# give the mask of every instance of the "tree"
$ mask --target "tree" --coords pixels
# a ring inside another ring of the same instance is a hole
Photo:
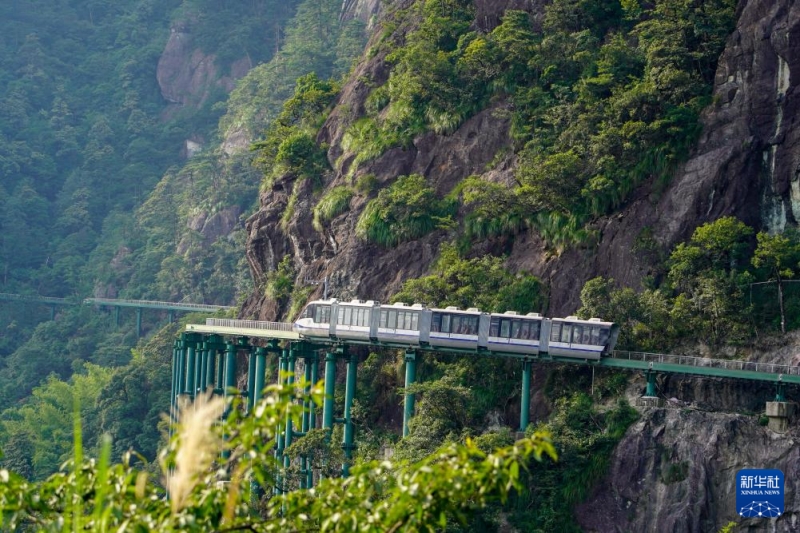
[[[798,243],[798,234],[796,230],[782,234],[771,235],[762,231],[757,234],[757,246],[751,262],[755,268],[762,268],[768,271],[769,278],[777,282],[780,313],[781,333],[786,333],[783,286],[783,280],[794,276],[794,268],[798,268],[798,260],[800,256],[800,243]]]
[[[239,396],[202,398],[181,410],[180,423],[168,448],[161,451],[161,463],[166,479],[166,491],[143,470],[136,469],[128,459],[117,465],[109,462],[109,441],[105,439],[99,461],[84,461],[81,452],[80,424],[76,423],[74,459],[59,473],[40,483],[27,482],[16,473],[0,469],[0,526],[14,529],[33,524],[40,531],[84,530],[105,531],[118,529],[172,531],[248,530],[257,532],[278,531],[296,532],[317,530],[335,532],[437,531],[454,522],[465,523],[469,514],[496,500],[505,501],[513,490],[520,488],[520,471],[544,456],[557,458],[547,433],[539,431],[509,447],[489,453],[480,450],[473,441],[445,446],[421,462],[402,466],[388,461],[372,462],[353,468],[350,478],[325,478],[312,490],[296,490],[280,496],[264,495],[259,503],[254,481],[262,487],[274,487],[277,466],[272,451],[276,428],[288,417],[297,420],[302,413],[303,383],[296,386],[274,385],[265,388],[265,398],[246,415]],[[310,398],[319,405],[323,391],[319,384],[312,389]],[[215,423],[225,410],[229,413],[222,423]]]

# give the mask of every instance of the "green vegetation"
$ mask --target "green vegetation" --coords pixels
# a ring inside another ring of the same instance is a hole
[[[415,279],[406,280],[400,292],[393,296],[392,301],[414,302],[440,306],[477,307],[484,311],[503,312],[509,310],[515,310],[520,313],[543,310],[545,303],[542,285],[538,279],[527,274],[513,275],[504,269],[502,259],[490,256],[464,260],[453,246],[442,245],[439,258],[430,275]]]
[[[275,178],[288,173],[294,177],[312,179],[318,184],[322,183],[322,174],[329,168],[325,148],[317,145],[315,138],[317,131],[324,121],[330,106],[339,91],[339,85],[331,81],[321,81],[316,74],[312,73],[297,79],[294,95],[286,101],[281,112],[266,131],[265,140],[255,143],[251,149],[259,151],[254,163],[265,172],[265,180],[261,187],[268,187]]]
[[[360,216],[356,228],[356,233],[360,238],[372,241],[386,247],[394,247],[401,243],[421,237],[437,229],[446,229],[452,227],[454,208],[451,201],[438,199],[435,192],[420,174],[399,177],[392,185],[380,191],[377,197],[369,202]]]
[[[654,269],[665,272],[663,279],[653,281],[654,286],[639,293],[630,288],[615,288],[613,279],[596,278],[586,283],[581,293],[582,307],[578,314],[583,317],[597,316],[614,321],[622,325],[618,348],[625,349],[665,351],[682,340],[695,339],[714,344],[738,344],[751,340],[758,329],[783,330],[800,326],[795,311],[800,305],[798,299],[784,300],[785,281],[800,272],[800,235],[794,228],[775,235],[760,233],[756,236],[757,246],[753,246],[753,229],[732,217],[725,217],[698,227],[688,242],[678,244],[662,265],[656,264]],[[655,243],[644,238],[642,249],[652,261],[657,261],[662,256]],[[775,292],[755,287],[751,284],[773,280]]]
[[[660,0],[655,3],[557,0],[546,6],[540,32],[533,29],[530,15],[522,11],[506,10],[501,24],[488,33],[472,31],[473,3],[461,0],[420,0],[387,23],[387,31],[406,32],[405,40],[385,38],[381,46],[389,50],[386,60],[393,64],[388,83],[373,90],[366,103],[367,116],[351,125],[342,147],[354,156],[349,171],[352,176],[362,162],[375,158],[393,146],[407,146],[415,136],[430,130],[445,136],[494,99],[511,102],[511,133],[518,156],[515,187],[509,189],[473,182],[470,188],[492,193],[488,198],[476,191],[463,201],[474,210],[466,222],[466,236],[477,239],[492,235],[517,233],[522,227],[533,227],[556,249],[592,240],[592,233],[582,229],[588,221],[621,207],[635,188],[650,179],[660,188],[700,133],[698,114],[708,104],[717,58],[734,23],[736,3],[731,0],[711,0],[697,4],[673,0]],[[418,27],[408,32],[407,20],[419,20]]]
[[[257,0],[243,4],[197,0],[126,0],[113,4],[80,0],[54,5],[0,5],[0,166],[4,178],[0,190],[0,292],[81,298],[95,296],[231,304],[253,290],[244,252],[244,221],[256,204],[261,173],[251,165],[254,155],[242,145],[271,125],[302,75],[315,71],[321,79],[340,76],[348,70],[365,41],[363,23],[338,21],[339,2]],[[31,423],[29,406],[41,404],[30,392],[52,398],[54,389],[73,388],[94,364],[112,373],[98,398],[82,398],[82,413],[97,413],[97,426],[114,433],[114,458],[133,447],[152,460],[161,437],[157,425],[168,404],[170,338],[153,351],[136,345],[134,313],[122,311],[120,328],[114,327],[114,315],[79,306],[59,308],[54,322],[45,306],[0,305],[0,423],[15,421],[14,431],[0,437],[7,459],[34,466],[35,445],[56,429]],[[166,110],[155,70],[172,27],[188,34],[192,44],[215,56],[218,75],[228,75],[230,66],[269,61],[253,69],[239,84],[227,103],[222,89],[208,88],[208,96],[200,108],[171,106]],[[281,149],[279,163],[297,173],[318,175],[318,165],[327,166],[323,148],[308,142],[309,136],[297,135]],[[309,90],[288,104],[286,119],[315,133],[323,116],[315,104],[328,96],[312,93],[329,82],[309,83]],[[289,306],[300,307],[308,296],[309,287],[294,287],[287,299]],[[145,312],[143,331],[157,331],[167,317]],[[200,141],[203,150],[187,160],[180,155],[187,139]],[[52,473],[56,459],[35,460],[37,479]],[[87,448],[94,450],[101,436],[92,424],[85,432]],[[53,456],[63,457],[63,450],[53,447]]]
[[[465,444],[443,446],[423,461],[412,464],[395,464],[389,461],[371,462],[353,469],[350,479],[330,478],[319,481],[314,491],[292,490],[278,497],[257,497],[252,482],[256,480],[261,487],[273,487],[277,483],[275,463],[271,450],[276,428],[289,416],[297,423],[303,410],[296,400],[303,399],[302,383],[298,388],[275,385],[268,387],[259,406],[245,415],[238,394],[230,405],[220,397],[199,400],[181,412],[181,423],[169,445],[161,454],[162,473],[165,477],[166,492],[146,469],[138,469],[129,462],[111,463],[107,440],[102,447],[99,461],[83,459],[80,421],[75,424],[75,454],[62,471],[39,483],[28,482],[9,470],[0,470],[0,527],[12,529],[31,526],[44,531],[133,529],[167,531],[205,531],[223,529],[261,531],[352,531],[355,527],[366,532],[403,531],[434,531],[450,524],[466,524],[469,516],[495,501],[506,501],[511,491],[520,489],[521,471],[545,455],[557,458],[547,434],[541,432],[488,454],[467,439]],[[323,393],[318,384],[311,391],[313,400],[319,405]],[[226,411],[226,423],[213,423]]]
[[[349,209],[350,201],[354,193],[352,189],[346,186],[338,186],[328,190],[313,209],[313,225],[316,230],[322,232],[324,224],[330,221],[337,216]]]

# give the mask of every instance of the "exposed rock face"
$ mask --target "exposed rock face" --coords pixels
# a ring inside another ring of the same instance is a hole
[[[592,249],[570,248],[559,255],[547,252],[540,238],[532,233],[520,235],[512,242],[499,243],[500,249],[509,253],[508,268],[533,272],[550,284],[550,315],[564,316],[579,308],[579,291],[585,281],[599,275],[616,279],[619,284],[636,287],[648,271],[647,263],[630,251],[644,228],[651,228],[656,239],[667,249],[690,236],[696,226],[724,215],[734,215],[756,228],[778,228],[800,217],[799,148],[798,97],[791,81],[800,74],[800,48],[791,45],[798,39],[798,8],[788,1],[750,0],[742,3],[736,31],[731,35],[719,63],[714,90],[714,104],[702,115],[703,135],[687,161],[678,169],[672,182],[661,195],[651,194],[651,184],[644,184],[620,213],[594,222],[600,238]],[[283,241],[278,253],[293,255],[300,277],[330,278],[333,296],[386,299],[405,279],[426,273],[443,237],[437,233],[389,251],[357,240],[354,234],[355,222],[367,199],[356,197],[349,212],[335,220],[322,236],[309,225],[315,198],[302,197],[287,235],[259,213],[250,222],[253,271],[259,276],[275,267],[275,257],[261,264],[258,240],[268,233],[270,242]],[[507,122],[499,118],[502,102],[467,121],[450,136],[427,134],[417,139],[409,150],[394,149],[361,168],[356,177],[372,172],[383,185],[412,172],[423,173],[442,195],[448,192],[455,183],[473,173],[499,182],[509,182],[513,173],[513,156],[490,171],[485,168],[500,150],[508,147]],[[352,118],[362,115],[369,87],[381,85],[388,79],[388,69],[381,53],[361,63],[342,91],[338,104],[321,132],[319,140],[330,144],[329,160],[336,161],[342,156],[341,139]],[[522,2],[515,0],[476,0],[476,25],[486,30],[497,24],[504,9],[527,8],[540,20],[544,2]],[[261,196],[264,212],[281,212],[281,193]],[[325,187],[343,184],[350,160],[344,159]],[[350,2],[350,12],[366,3]],[[257,305],[248,307],[248,314],[258,314]]]
[[[790,1],[747,0],[740,5],[737,25],[720,59],[715,79],[714,104],[704,112],[702,137],[687,162],[679,168],[671,184],[660,198],[650,197],[644,188],[622,213],[596,223],[602,235],[596,252],[569,251],[557,260],[537,269],[536,250],[522,243],[515,247],[513,260],[521,267],[530,266],[552,281],[552,311],[557,314],[573,310],[579,306],[578,293],[583,281],[598,275],[614,278],[623,285],[636,286],[647,269],[630,251],[639,232],[646,227],[652,228],[655,238],[667,248],[689,237],[697,225],[731,214],[752,226],[774,230],[797,221],[800,214],[800,183],[798,177],[800,158],[800,131],[797,127],[800,96],[794,86],[800,74],[800,8]]]
[[[797,445],[800,433],[796,427],[786,434],[778,434],[758,424],[755,418],[741,415],[695,411],[677,408],[650,409],[630,429],[617,448],[607,477],[599,483],[592,497],[576,512],[580,525],[587,531],[601,532],[650,531],[681,533],[717,531],[734,519],[744,527],[752,527],[754,531],[797,532],[800,504],[800,449]],[[785,514],[776,521],[761,519],[739,519],[736,513],[736,471],[745,468],[775,468],[783,471],[785,478]]]
[[[157,68],[157,79],[163,96],[170,104],[200,108],[215,88],[220,87],[228,92],[232,90],[236,80],[245,75],[252,66],[247,58],[240,59],[232,64],[228,73],[221,75],[215,61],[215,55],[205,55],[194,43],[188,22],[172,27],[170,37],[159,60]]]
[[[579,293],[584,281],[599,275],[615,278],[620,284],[637,287],[649,266],[631,251],[643,228],[649,228],[666,249],[687,238],[699,224],[730,214],[755,227],[775,229],[800,220],[800,128],[796,128],[800,99],[793,85],[800,73],[799,8],[787,0],[742,0],[736,30],[729,38],[717,70],[713,104],[702,116],[702,138],[661,195],[651,194],[651,184],[643,184],[621,213],[596,221],[600,241],[591,249],[570,249],[559,255],[547,253],[541,239],[532,233],[518,236],[513,242],[486,243],[487,249],[509,251],[508,267],[535,273],[550,284],[550,316],[565,316],[579,307]],[[591,531],[717,531],[735,516],[734,472],[745,467],[782,468],[787,480],[786,509],[800,510],[798,428],[780,436],[759,425],[753,415],[705,412],[698,409],[720,409],[759,413],[774,390],[767,385],[672,376],[659,381],[659,394],[678,399],[670,408],[649,410],[628,433],[614,454],[611,470],[592,498],[577,511],[581,525]],[[446,235],[440,231],[390,250],[355,238],[355,224],[369,198],[359,194],[352,199],[348,211],[338,216],[319,234],[311,224],[313,207],[321,194],[308,183],[301,185],[290,222],[281,229],[281,219],[296,184],[286,177],[261,194],[261,210],[248,220],[247,257],[258,288],[286,254],[291,256],[298,273],[295,283],[328,278],[332,297],[385,299],[397,290],[405,279],[427,274]],[[402,175],[421,172],[442,196],[464,177],[474,174],[508,184],[513,177],[514,156],[497,156],[510,145],[502,102],[497,102],[445,137],[430,133],[416,139],[409,149],[393,149],[359,169],[355,177],[373,173],[382,186]],[[370,87],[383,85],[390,75],[382,53],[360,63],[343,89],[337,105],[317,138],[330,145],[329,160],[338,167],[326,180],[325,188],[351,183],[347,175],[352,159],[345,155],[340,143],[349,123],[362,114]],[[503,0],[475,0],[477,14],[475,25],[485,31],[495,26],[505,8],[527,9],[540,18],[545,1]],[[245,304],[242,316],[270,320],[281,318],[285,311],[256,291]],[[800,527],[796,510],[777,521],[772,531],[798,531]],[[775,363],[796,364],[796,350],[789,347],[774,352]],[[543,418],[549,409],[541,399],[534,403]],[[345,2],[351,12],[364,1]],[[764,523],[751,522],[755,531]]]

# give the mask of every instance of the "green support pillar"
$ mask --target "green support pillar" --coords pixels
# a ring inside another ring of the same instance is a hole
[[[176,385],[175,404],[177,408],[177,398],[185,392],[185,376],[186,358],[185,354],[186,348],[185,333],[179,343],[179,351],[178,353],[179,357],[176,380]]]
[[[174,312],[173,310],[169,310],[168,313],[168,323],[171,324],[174,322],[175,317]]]
[[[311,359],[311,383],[316,384],[319,378],[318,376],[319,364],[318,354],[314,353]],[[309,414],[309,429],[316,429],[316,406],[310,401],[311,407]]]
[[[169,413],[171,421],[173,419],[176,401],[178,386],[178,371],[179,359],[180,341],[176,339],[173,344],[172,367],[171,393],[170,400],[170,411]],[[171,435],[171,426],[170,428],[170,437]]]
[[[408,388],[414,384],[416,376],[416,352],[412,350],[405,351],[405,387],[406,391],[404,397],[403,438],[409,434],[409,423],[414,414],[415,404],[415,394],[408,392]]]
[[[301,457],[301,474],[300,489],[311,488],[312,479],[311,472],[311,465],[306,454]],[[304,409],[302,415],[301,432],[306,435],[310,428],[310,420],[311,412],[314,407],[313,401],[309,399],[305,399],[303,405]],[[310,392],[312,384],[311,379],[311,362],[314,357],[313,354],[304,356],[304,381],[305,383],[304,392],[307,396]]]
[[[196,349],[195,341],[188,341],[186,351],[187,365],[186,376],[185,393],[189,395],[189,397],[193,399],[195,395],[196,359],[195,355]]]
[[[344,424],[343,447],[345,459],[342,465],[342,477],[348,477],[354,446],[354,428],[351,415],[351,409],[355,394],[358,357],[357,354],[350,354],[347,363],[346,385],[344,409]]]
[[[56,313],[55,305],[51,305],[50,308],[50,320],[53,321],[55,320],[55,311]]]
[[[657,397],[656,390],[656,372],[651,370],[647,370],[645,374],[646,374],[647,382],[645,396],[648,397]]]
[[[217,355],[217,347],[213,343],[209,343],[208,347],[206,363],[206,378],[204,384],[204,388],[208,389],[207,388],[214,385],[215,366]]]
[[[335,354],[327,351],[325,359],[325,370],[324,393],[323,414],[322,427],[330,432],[333,428],[334,416],[333,412],[334,408],[335,379],[336,365]]]
[[[202,340],[197,342],[197,346],[195,354],[195,382],[194,389],[192,392],[194,398],[196,395],[203,390],[202,383],[202,375],[204,367],[203,363],[204,341]]]
[[[283,454],[285,442],[283,433],[284,427],[280,423],[276,430],[276,440],[275,457],[278,468],[276,475],[275,494],[281,494],[282,490],[283,478],[281,474],[281,467],[283,463]],[[280,354],[278,372],[278,383],[282,386],[285,382],[288,365],[288,350],[283,349]]]
[[[136,324],[137,338],[141,338],[142,328],[142,308],[136,308]]]
[[[253,408],[255,400],[256,361],[255,356],[256,348],[252,347],[249,354],[248,363],[248,388],[247,393],[248,405],[247,403],[248,412]]]
[[[225,367],[223,355],[224,349],[219,349],[216,356],[217,368],[216,380],[215,385],[215,389],[220,391],[224,391],[224,369]]]
[[[311,362],[314,358],[314,355],[307,355],[304,358],[304,380],[305,384],[304,391],[306,395],[310,394],[312,383],[312,367]],[[313,401],[307,398],[304,402],[304,411],[302,417],[302,422],[301,431],[305,433],[310,429],[310,416],[314,406]]]
[[[226,353],[224,369],[224,385],[225,391],[224,393],[227,398],[231,393],[230,389],[234,389],[236,386],[236,360],[237,346],[232,342],[228,342],[226,345]]]
[[[775,397],[774,402],[786,402],[785,395],[785,383],[780,381],[776,383],[776,393]]]
[[[521,400],[520,423],[519,431],[524,433],[529,423],[530,390],[532,362],[528,361],[523,361],[523,372],[522,379]]]
[[[288,374],[286,383],[291,388],[295,381],[295,375],[296,357],[294,348],[291,348],[288,353],[287,370]],[[284,450],[288,449],[292,444],[293,428],[293,423],[291,417],[287,415],[285,425],[285,443]],[[288,455],[284,455],[283,462],[284,460],[284,468],[288,469],[290,465],[290,459]]]
[[[207,339],[206,341],[203,342],[200,360],[201,360],[200,367],[200,379],[197,385],[197,389],[201,392],[205,392],[207,385],[207,376],[208,360],[210,349],[210,345]]]
[[[266,348],[262,347],[257,347],[255,353],[255,358],[256,362],[255,367],[254,398],[254,404],[258,402],[261,399],[263,390],[265,386],[266,356]]]
[[[120,315],[121,309],[119,306],[115,306],[115,326],[118,328],[120,325]]]

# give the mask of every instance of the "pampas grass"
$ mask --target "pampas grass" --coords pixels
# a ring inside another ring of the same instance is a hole
[[[178,443],[174,469],[166,475],[166,485],[170,498],[173,515],[183,509],[201,474],[209,468],[222,447],[222,440],[213,430],[213,425],[223,414],[225,407],[225,400],[218,396],[212,397],[207,394],[200,394],[191,405],[188,402],[181,406],[179,416]]]

